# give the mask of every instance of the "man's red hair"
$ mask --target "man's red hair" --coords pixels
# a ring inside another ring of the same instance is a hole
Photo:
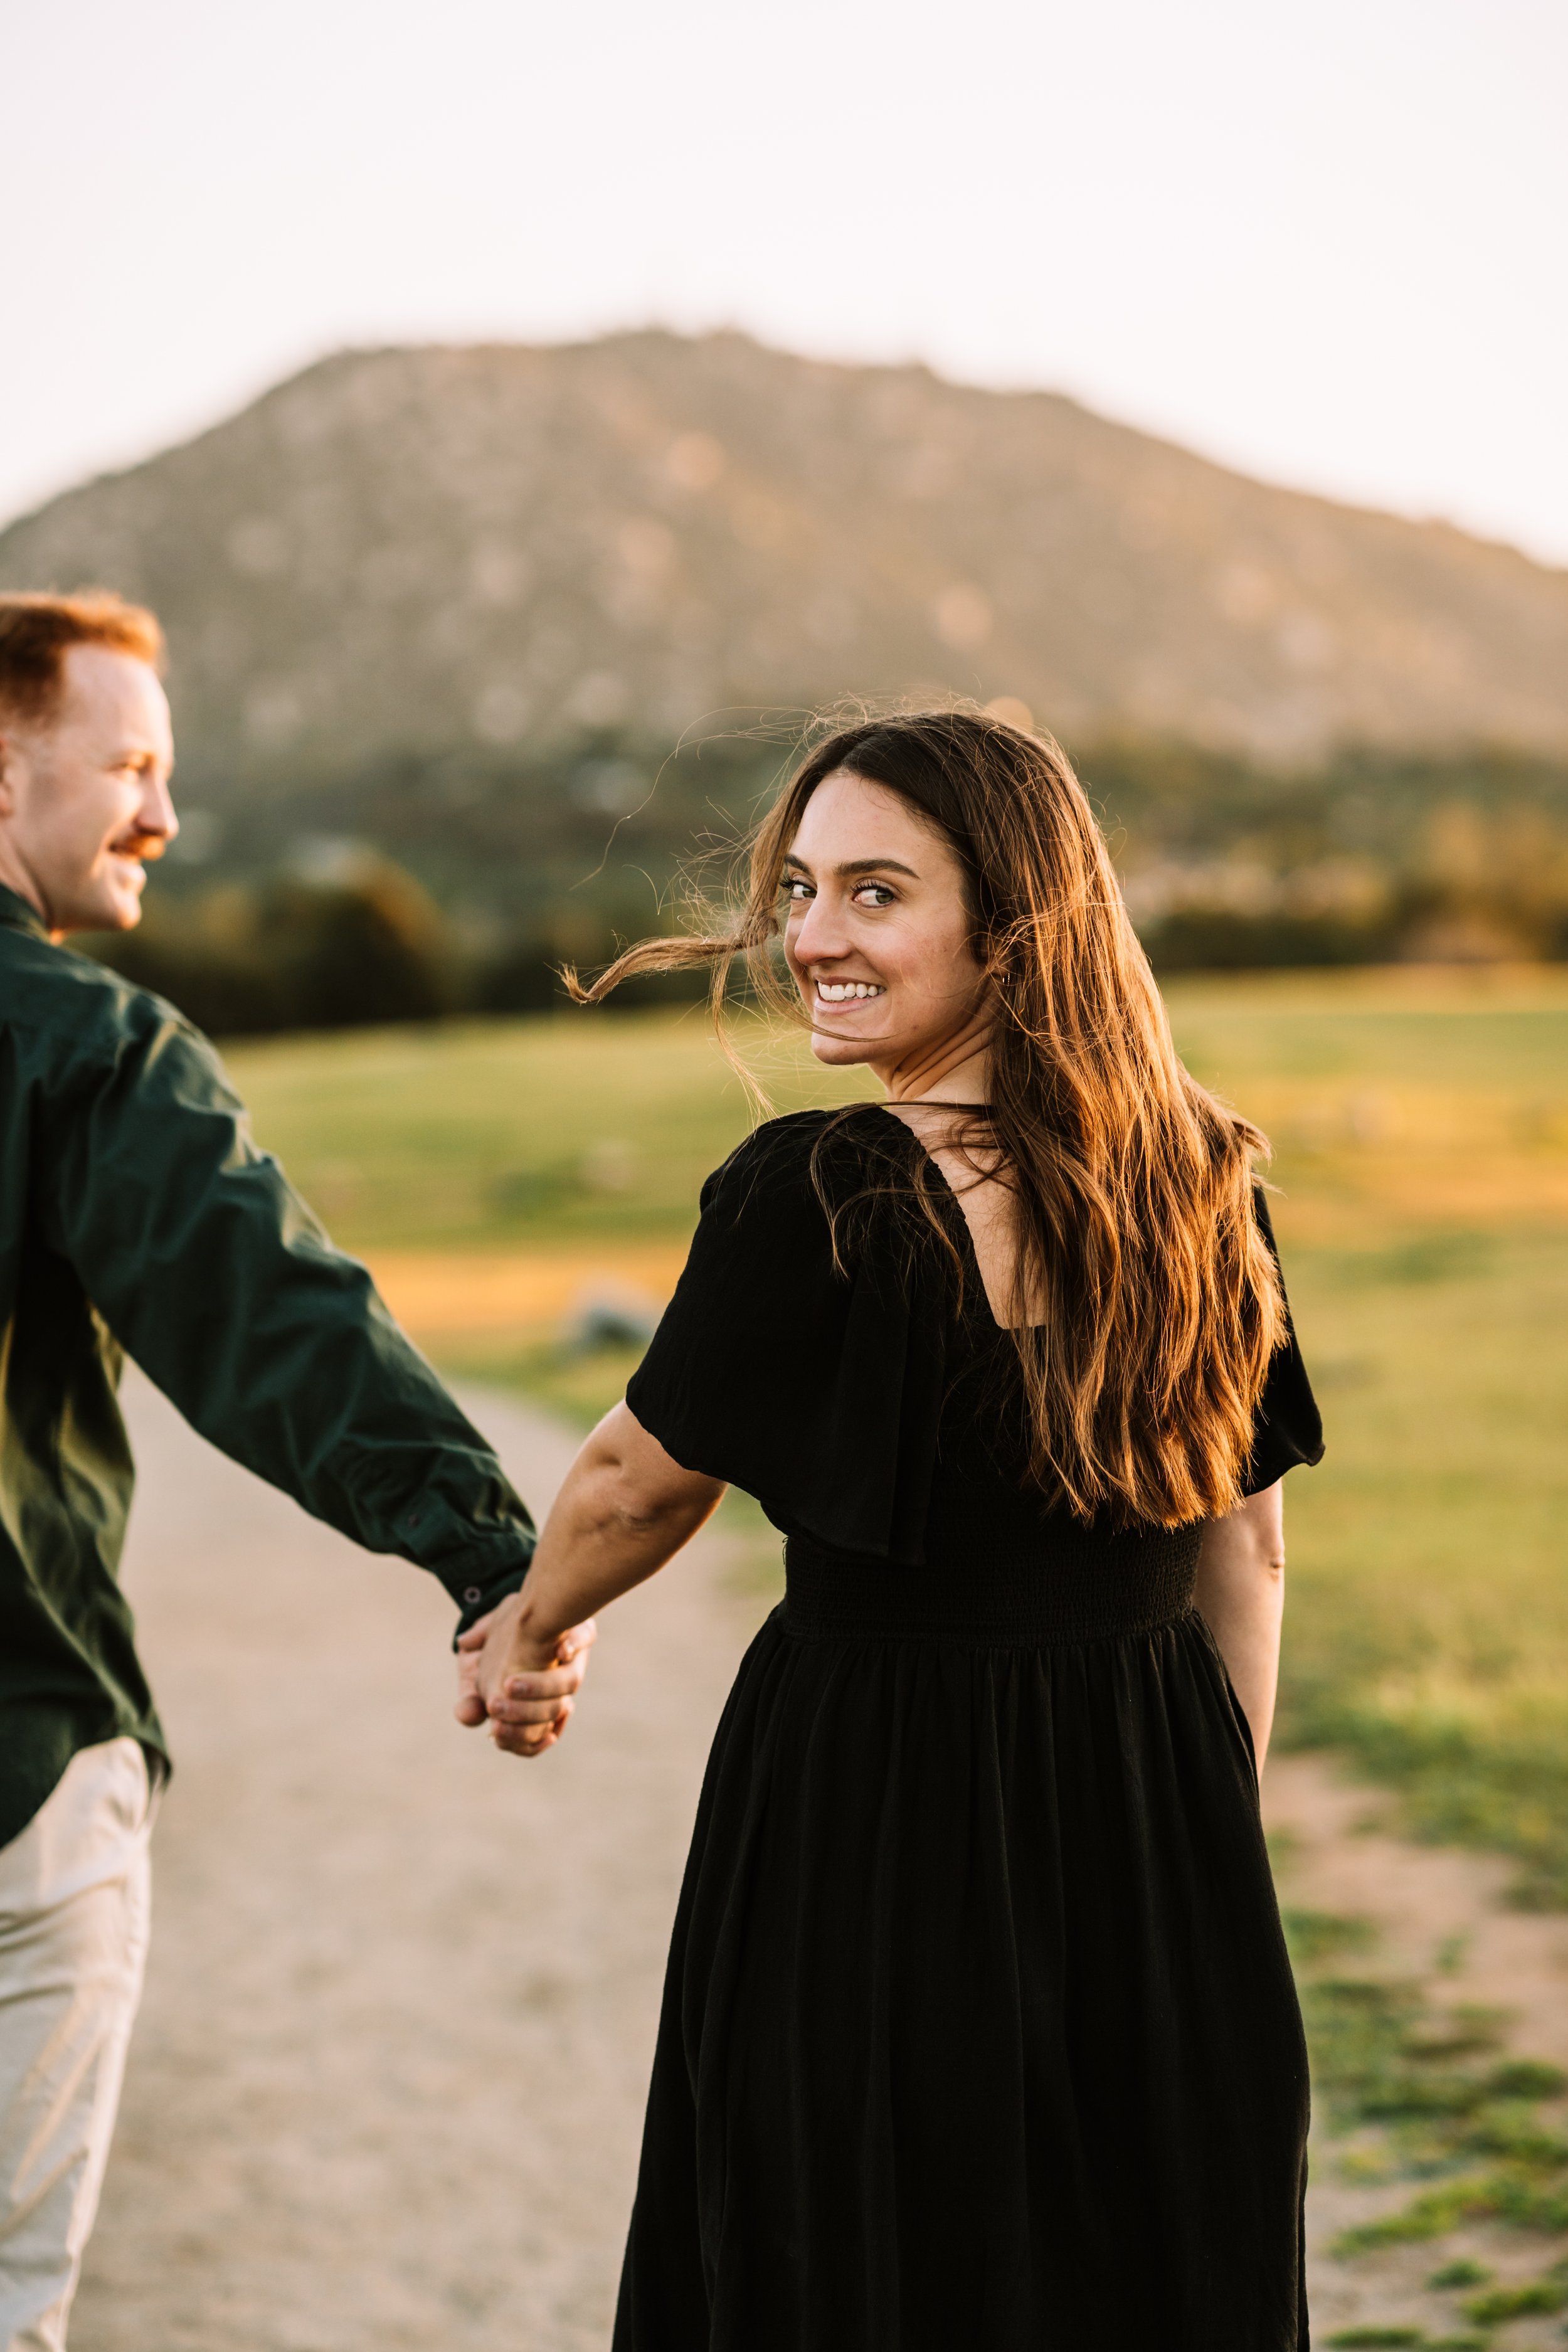
[[[35,723],[49,721],[57,712],[62,690],[65,656],[73,646],[96,646],[129,655],[163,670],[166,646],[159,622],[148,609],[128,603],[109,590],[86,590],[74,594],[26,593],[0,594],[0,715]]]

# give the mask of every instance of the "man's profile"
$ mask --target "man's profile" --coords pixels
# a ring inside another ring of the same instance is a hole
[[[169,788],[174,752],[158,624],[146,611],[98,595],[0,597],[0,2348],[58,2352],[103,2173],[147,1942],[150,1797],[167,1768],[165,1744],[117,1577],[133,1474],[116,1391],[123,1350],[205,1437],[368,1549],[399,1554],[437,1574],[468,1624],[521,1583],[532,1550],[532,1523],[490,1451],[384,1310],[363,1267],[340,1253],[249,1133],[244,1111],[210,1045],[168,1005],[62,945],[69,933],[125,928],[138,920],[147,858],[159,856],[177,829]],[[550,1683],[570,1690],[581,1671],[567,1664]]]

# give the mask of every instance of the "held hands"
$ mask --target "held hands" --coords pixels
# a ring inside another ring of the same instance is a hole
[[[525,1618],[522,1593],[510,1595],[459,1638],[458,1647],[458,1696],[455,1710],[458,1722],[473,1728],[487,1723],[496,1747],[522,1758],[541,1755],[562,1738],[588,1665],[588,1651],[597,1633],[592,1618],[561,1633],[545,1636],[535,1633]]]

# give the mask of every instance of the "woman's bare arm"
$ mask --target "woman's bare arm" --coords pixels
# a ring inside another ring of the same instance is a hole
[[[1210,1521],[1205,1528],[1197,1569],[1195,1603],[1214,1634],[1250,1728],[1259,1773],[1266,1757],[1275,1708],[1284,1595],[1282,1480],[1246,1500],[1226,1517]]]
[[[470,1631],[459,1646],[459,1719],[475,1726],[488,1718],[497,1745],[521,1755],[538,1755],[558,1738],[570,1714],[595,1612],[661,1569],[710,1516],[725,1490],[721,1482],[685,1470],[643,1429],[624,1402],[608,1413],[584,1444],[547,1517],[524,1587]]]

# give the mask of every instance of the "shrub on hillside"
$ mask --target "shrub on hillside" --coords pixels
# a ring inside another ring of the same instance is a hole
[[[1240,913],[1226,908],[1184,908],[1143,929],[1144,942],[1156,972],[1250,970],[1353,965],[1386,961],[1396,951],[1396,934],[1387,923],[1357,923],[1342,918]]]
[[[460,994],[447,929],[433,903],[411,878],[393,866],[377,866],[359,879],[328,887],[300,882],[277,883],[261,898],[256,933],[263,951],[281,976],[290,1027],[328,1028],[432,1019],[455,1007]]]
[[[376,863],[351,879],[326,885],[285,878],[257,889],[237,887],[213,891],[195,900],[152,901],[140,929],[92,941],[91,952],[137,983],[164,996],[203,1030],[224,1035],[434,1019],[457,1006],[463,995],[458,959],[444,919],[416,882],[393,867]]]

